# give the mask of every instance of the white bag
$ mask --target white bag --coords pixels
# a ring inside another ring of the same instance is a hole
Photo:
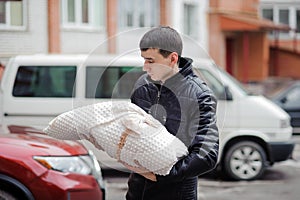
[[[188,154],[186,146],[177,138],[168,132],[164,126],[150,115],[145,112],[139,107],[127,101],[110,101],[90,105],[78,108],[60,115],[53,119],[44,130],[45,133],[52,137],[65,140],[78,140],[85,139],[91,142],[97,148],[105,151],[109,156],[134,167],[142,166],[155,174],[162,175],[167,175],[170,171],[173,165],[182,157]]]

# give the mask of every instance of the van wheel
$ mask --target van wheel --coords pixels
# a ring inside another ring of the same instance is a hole
[[[235,145],[231,146],[225,154],[223,165],[224,172],[227,177],[234,180],[252,180],[260,178],[264,172],[266,159],[266,154],[262,147],[256,143],[251,141],[244,141],[233,144]]]
[[[5,191],[4,191],[0,189],[0,199],[3,200],[17,200],[15,197]]]

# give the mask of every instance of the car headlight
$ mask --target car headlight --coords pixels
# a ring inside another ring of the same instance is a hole
[[[48,169],[54,170],[62,172],[77,173],[79,174],[88,175],[93,173],[93,161],[89,155],[85,155],[81,156],[34,156],[33,158]]]

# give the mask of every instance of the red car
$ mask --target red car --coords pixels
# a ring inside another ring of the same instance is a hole
[[[11,133],[7,134],[0,134],[0,199],[14,199],[31,200],[35,199],[50,200],[60,200],[69,199],[74,200],[91,199],[103,200],[105,195],[105,190],[100,167],[95,157],[92,153],[87,150],[84,146],[77,142],[69,141],[62,141],[54,139],[40,133],[36,130],[25,127],[10,126],[9,129]]]

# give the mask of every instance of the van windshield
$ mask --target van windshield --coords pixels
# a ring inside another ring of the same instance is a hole
[[[205,68],[193,68],[195,69],[195,73],[203,79],[214,93],[218,99],[224,99],[225,91],[225,86],[227,86],[234,87],[236,92],[237,91],[242,95],[249,95],[248,91],[243,87],[241,83],[234,78],[225,71],[218,67],[214,67],[211,69],[215,70],[214,73],[209,70]]]
[[[238,91],[244,95],[248,95],[252,94],[248,91],[246,89],[241,83],[242,82],[240,82],[229,74],[229,73],[222,69],[216,66],[215,68],[217,68],[220,72],[221,75],[222,73],[222,78],[227,80],[229,80],[225,82],[232,82],[235,87]]]

